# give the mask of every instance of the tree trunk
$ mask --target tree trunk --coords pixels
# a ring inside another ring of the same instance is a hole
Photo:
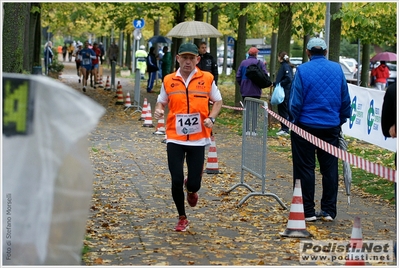
[[[218,4],[214,4],[216,5],[212,7],[211,12],[211,24],[217,29],[218,29],[218,25],[219,13],[220,8]],[[210,38],[210,52],[214,59],[217,59],[217,38]]]
[[[237,64],[236,63],[237,69],[240,64],[245,58],[246,50],[245,51],[246,45],[246,33],[247,21],[248,19],[246,14],[242,15],[240,15],[238,19],[239,24],[238,25],[238,29],[236,51],[236,57],[234,60]],[[240,91],[240,86],[238,83],[234,83],[236,84],[235,91],[235,106],[240,106],[240,101],[242,101],[242,97]],[[249,4],[245,3],[240,3],[240,11],[244,10],[247,6]]]
[[[368,87],[369,85],[369,75],[370,55],[370,51],[371,45],[369,44],[362,44],[362,63],[361,78],[361,82],[360,86],[364,87]]]
[[[29,46],[29,37],[26,33],[30,18],[30,3],[16,3],[4,3],[3,6],[4,11],[3,18],[7,23],[3,24],[3,72],[21,73],[25,70],[30,72],[32,68],[29,68]],[[25,63],[25,58],[27,63]]]
[[[172,10],[175,14],[174,13],[175,25],[176,25],[184,21],[186,16],[186,7],[187,3],[178,3],[178,8],[172,8]],[[176,58],[177,51],[179,47],[182,43],[182,39],[180,38],[172,38],[171,54],[172,58],[172,71],[178,69],[179,67],[177,61],[175,60]]]
[[[32,61],[33,66],[41,66],[41,17],[40,12],[36,12],[30,15],[35,18],[34,23],[34,33],[33,52],[33,56]],[[32,3],[32,7],[35,6],[39,8],[40,9],[42,4],[38,3]]]
[[[281,11],[279,15],[279,26],[278,30],[277,51],[277,55],[275,56],[276,60],[278,55],[281,51],[286,51],[288,55],[290,51],[291,34],[292,26],[292,15],[293,17],[291,3],[280,3],[280,9]],[[279,66],[280,63],[276,61],[276,70],[278,70]]]
[[[308,34],[304,36],[303,41],[304,46],[303,44],[302,60],[302,63],[308,62],[309,60],[308,56],[306,52],[306,46],[308,42],[310,39],[310,35]]]
[[[330,29],[329,48],[328,46],[329,54],[329,60],[337,62],[339,62],[340,51],[341,31],[341,27],[342,23],[341,19],[333,19],[334,15],[340,12],[341,6],[342,8],[342,3],[331,3],[330,6],[331,19],[330,20]]]
[[[126,34],[126,41],[127,45],[126,50],[126,58],[125,63],[126,67],[128,67],[133,73],[132,67],[132,63],[131,65],[132,59],[132,52],[131,45],[132,47],[131,40],[131,36],[130,32]]]
[[[277,63],[277,39],[278,37],[276,32],[274,32],[272,33],[271,44],[271,54],[268,69],[269,74],[272,82],[273,81],[275,80],[276,72],[278,69],[276,69]]]
[[[195,7],[195,15],[194,20],[197,21],[201,21],[201,23],[204,19],[204,16],[203,7],[200,6],[196,4]],[[202,39],[194,38],[194,44],[196,44],[199,48],[199,45],[202,41]]]

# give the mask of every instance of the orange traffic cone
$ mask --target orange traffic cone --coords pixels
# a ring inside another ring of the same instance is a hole
[[[110,82],[109,77],[110,76],[107,76],[106,85],[105,86],[105,90],[111,90]]]
[[[158,120],[157,127],[156,126],[157,130],[154,132],[152,133],[158,135],[163,135],[165,134],[165,130],[164,117],[162,117],[162,118]]]
[[[365,253],[363,252],[362,251],[362,247],[363,243],[362,238],[362,232],[361,228],[360,217],[355,216],[357,217],[354,218],[354,223],[351,236],[350,245],[350,246],[347,257],[346,256],[346,261],[345,265],[348,266],[358,266],[365,265],[364,256],[361,255]]]
[[[208,174],[219,174],[223,172],[219,171],[218,165],[217,154],[215,139],[213,135],[211,137],[211,144],[209,148],[208,157],[208,158],[205,171]]]
[[[119,88],[116,93],[117,93],[117,98],[116,105],[123,105],[124,103],[123,92],[121,88]]]
[[[142,111],[141,116],[139,119],[139,121],[141,121],[145,120],[146,115],[148,107],[148,105],[147,98],[144,98],[143,107]]]
[[[290,211],[290,213],[286,230],[282,233],[279,234],[284,237],[304,238],[313,236],[306,230],[306,225],[304,212],[302,195],[300,179],[296,179],[294,191]]]
[[[144,122],[142,126],[145,127],[154,127],[152,120],[152,115],[151,106],[149,102],[148,104],[146,116]]]
[[[130,97],[130,93],[128,91],[126,95],[125,104],[124,104],[126,108],[127,106],[127,108],[132,106]]]

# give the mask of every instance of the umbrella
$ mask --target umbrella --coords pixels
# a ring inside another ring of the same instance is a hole
[[[352,179],[352,175],[351,168],[349,162],[343,161],[343,175],[345,186],[347,196],[348,200],[348,205],[350,205],[351,184]],[[344,138],[343,135],[343,133],[341,131],[339,138],[339,146],[342,150],[347,151],[347,143]]]
[[[372,57],[370,61],[372,62],[381,61],[397,61],[397,55],[395,53],[389,52],[382,52],[377,54],[373,57]]]
[[[154,36],[152,37],[148,40],[148,42],[155,43],[167,43],[169,44],[173,42],[168,38],[163,36]]]
[[[214,26],[208,23],[200,21],[186,21],[180,23],[171,29],[167,35],[165,35],[169,37],[182,38],[200,38],[217,37],[221,37],[222,35]]]
[[[73,43],[73,40],[64,40],[64,43],[71,44]]]

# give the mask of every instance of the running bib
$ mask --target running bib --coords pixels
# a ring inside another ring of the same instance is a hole
[[[200,121],[200,116],[199,112],[194,114],[177,114],[176,117],[176,133],[179,135],[187,135],[191,134],[200,133],[202,132],[202,125]]]
[[[84,60],[83,58],[82,64],[85,65],[91,65],[91,59],[89,59],[85,58]]]

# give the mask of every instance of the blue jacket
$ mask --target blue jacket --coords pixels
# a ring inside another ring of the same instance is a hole
[[[289,104],[290,120],[296,124],[300,123],[313,128],[329,128],[342,125],[350,117],[351,113],[350,98],[347,83],[341,67],[338,63],[327,60],[324,56],[314,55],[309,62],[302,64],[298,67],[292,83],[290,99]]]
[[[261,88],[254,84],[250,79],[246,77],[246,70],[248,66],[253,64],[257,64],[258,62],[257,58],[254,56],[249,56],[248,59],[242,61],[238,69],[236,76],[236,81],[240,86],[240,90],[242,97],[260,97],[262,93],[262,92]],[[267,71],[265,67],[264,63],[260,62],[260,67],[261,65],[263,70],[267,75]]]

